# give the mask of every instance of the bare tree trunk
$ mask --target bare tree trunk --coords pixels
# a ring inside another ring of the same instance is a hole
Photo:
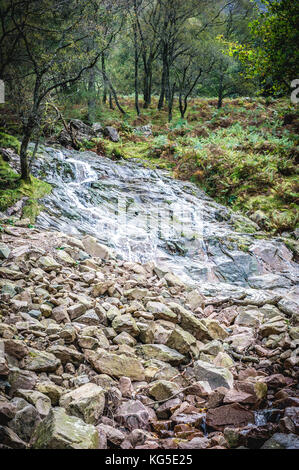
[[[91,68],[89,72],[88,93],[88,118],[89,124],[93,124],[95,122],[96,102],[96,97],[95,76],[95,68]]]
[[[21,179],[25,181],[26,182],[30,182],[30,174],[28,162],[28,146],[30,142],[34,127],[32,118],[29,118],[28,122],[26,126],[24,126],[24,133],[23,138],[21,144],[20,155],[21,175]]]
[[[109,91],[109,107],[112,111],[114,108],[113,103],[113,99],[112,94],[110,89]]]
[[[160,96],[158,104],[158,110],[160,110],[163,108],[166,92],[167,71],[168,67],[167,60],[167,49],[165,45],[164,47],[162,57],[163,63],[162,76],[161,81],[161,85]]]
[[[222,108],[223,100],[223,74],[220,75],[220,80],[218,90],[218,99],[217,108],[220,109]]]
[[[104,86],[103,91],[103,95],[102,100],[103,104],[106,104],[107,102],[107,98],[108,90],[109,88],[107,83],[104,77],[103,84]],[[106,75],[106,69],[105,56],[104,52],[102,52],[101,57],[101,65],[103,73],[103,77],[107,76]]]
[[[135,60],[135,75],[134,79],[135,97],[135,106],[138,117],[140,115],[139,98],[139,83],[138,70],[139,62],[138,49],[137,30],[137,25],[135,22],[134,27],[134,40]]]
[[[175,92],[176,84],[175,82],[171,88],[169,83],[169,88],[168,105],[168,121],[171,122],[173,117],[172,113],[173,107],[174,96]]]

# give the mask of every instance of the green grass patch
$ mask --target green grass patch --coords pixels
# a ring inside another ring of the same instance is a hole
[[[3,212],[24,197],[28,198],[25,203],[22,214],[22,218],[29,218],[31,223],[33,223],[41,208],[38,202],[38,200],[51,192],[51,185],[32,176],[30,178],[30,183],[26,183],[20,179],[19,175],[0,157],[0,211]]]

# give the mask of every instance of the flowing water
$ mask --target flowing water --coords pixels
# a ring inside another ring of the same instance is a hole
[[[190,281],[210,283],[225,283],[235,286],[254,287],[256,276],[276,275],[275,287],[282,289],[289,288],[296,280],[298,276],[297,266],[292,260],[292,256],[280,239],[264,240],[257,239],[255,234],[237,230],[235,226],[249,227],[254,233],[256,229],[253,223],[243,217],[216,203],[194,184],[173,179],[164,171],[145,168],[141,163],[121,161],[117,162],[99,156],[92,152],[80,152],[59,148],[42,148],[43,155],[36,160],[33,173],[54,185],[52,193],[41,201],[44,207],[37,220],[37,226],[61,231],[74,236],[89,234],[113,248],[118,256],[126,260],[145,262],[153,261],[164,269],[169,269]]]

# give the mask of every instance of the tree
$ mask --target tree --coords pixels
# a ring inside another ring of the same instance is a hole
[[[19,46],[25,52],[22,60],[17,64],[13,64],[14,81],[20,88],[26,85],[30,91],[30,96],[26,111],[23,116],[23,136],[20,153],[21,167],[21,178],[25,180],[30,179],[28,161],[28,146],[34,131],[40,124],[43,106],[47,97],[56,90],[76,82],[86,70],[93,69],[101,53],[100,44],[97,36],[98,28],[91,20],[90,13],[90,7],[93,2],[78,0],[25,0],[21,1],[11,0],[9,13],[11,23],[17,33]],[[83,47],[92,40],[99,45],[96,49]],[[43,18],[43,25],[40,24],[40,18]]]
[[[232,56],[237,55],[246,68],[248,78],[259,80],[263,91],[268,90],[268,92],[279,94],[289,93],[291,89],[291,82],[298,77],[299,67],[299,49],[298,51],[299,37],[298,25],[299,17],[299,3],[292,0],[261,0],[260,3],[261,8],[257,19],[252,22],[250,26],[251,32],[251,41],[246,44],[234,42],[229,42],[229,52]]]

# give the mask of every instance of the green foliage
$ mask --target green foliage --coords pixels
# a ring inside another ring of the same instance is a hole
[[[0,211],[3,212],[8,208],[14,205],[16,202],[24,197],[28,198],[25,203],[22,214],[22,218],[29,218],[32,223],[35,219],[39,212],[40,208],[38,201],[40,199],[51,192],[51,185],[31,176],[30,182],[25,182],[20,179],[19,175],[12,170],[8,164],[0,157]]]
[[[247,77],[251,79],[257,78],[261,83],[263,91],[270,91],[275,94],[289,93],[291,82],[298,77],[299,49],[298,50],[299,38],[298,28],[299,12],[299,3],[292,0],[262,0],[265,9],[259,13],[259,17],[250,24],[251,30],[251,44],[245,44],[226,41],[231,56],[238,56],[240,60],[247,68]]]

